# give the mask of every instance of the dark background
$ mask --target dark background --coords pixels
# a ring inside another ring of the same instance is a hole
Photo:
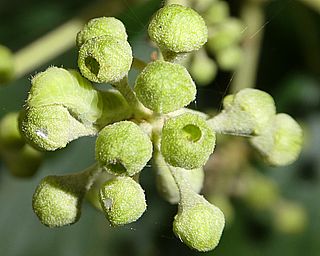
[[[154,186],[152,169],[146,168],[142,173],[142,185],[146,191],[148,210],[137,223],[118,228],[111,228],[102,214],[85,202],[80,221],[73,226],[56,229],[50,229],[41,225],[31,208],[31,200],[34,189],[41,179],[48,174],[59,174],[81,170],[94,162],[94,138],[83,138],[73,142],[67,148],[51,153],[46,153],[46,160],[35,177],[26,180],[12,177],[0,161],[0,256],[39,255],[78,255],[225,255],[249,256],[260,255],[311,255],[319,255],[320,247],[320,134],[320,115],[319,111],[320,95],[320,16],[318,12],[294,0],[270,1],[265,10],[267,22],[258,69],[257,88],[267,91],[275,98],[278,112],[285,112],[295,117],[304,126],[305,136],[304,149],[298,161],[287,167],[270,168],[264,166],[264,173],[278,183],[283,195],[301,203],[307,211],[308,225],[303,233],[296,235],[285,235],[272,230],[268,224],[255,219],[254,215],[239,203],[235,203],[235,219],[232,225],[225,230],[219,245],[214,251],[206,253],[198,253],[189,249],[175,238],[171,230],[173,217],[176,212],[176,206],[170,206],[157,195]],[[0,43],[16,51],[88,8],[91,2],[82,0],[67,1],[33,0],[25,1],[17,0],[0,0]],[[120,0],[123,11],[118,16],[127,26],[130,42],[137,57],[147,59],[153,48],[148,44],[145,28],[150,16],[160,5],[160,1],[146,1],[134,4],[124,0]],[[0,117],[11,111],[18,111],[23,104],[30,86],[30,74],[0,89]],[[218,78],[208,87],[200,88],[197,101],[199,110],[219,105],[218,98],[225,92],[232,73],[219,73]],[[77,53],[75,47],[36,70],[41,71],[50,65],[76,68]],[[241,1],[230,1],[233,15],[238,15]]]

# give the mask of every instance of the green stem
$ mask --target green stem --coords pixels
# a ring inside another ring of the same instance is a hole
[[[120,13],[127,5],[137,0],[128,0],[126,6],[119,1],[106,1],[100,2],[90,7],[85,9],[85,11],[76,17],[68,21],[51,32],[47,34],[23,48],[14,54],[15,79],[18,79],[27,74],[33,71],[33,70],[49,61],[55,57],[65,52],[69,49],[75,46],[75,39],[76,35],[82,28],[85,22],[91,17],[104,15],[113,16]]]
[[[95,164],[94,164],[87,168],[79,174],[75,174],[76,178],[78,175],[79,179],[84,180],[84,184],[86,191],[88,191],[96,180],[99,175],[102,171],[102,170],[98,165],[96,162]]]
[[[243,57],[238,69],[236,70],[235,75],[231,87],[231,92],[233,93],[237,92],[242,89],[247,88],[251,88],[255,87],[258,64],[261,43],[263,36],[263,30],[265,25],[266,25],[263,11],[263,7],[262,3],[250,0],[246,0],[242,7],[241,14],[241,19],[247,25],[246,37],[243,42]]]
[[[126,77],[122,79],[118,82],[113,84],[114,87],[119,90],[119,91],[127,101],[130,106],[132,107],[135,118],[140,119],[144,119],[149,120],[152,116],[152,111],[144,107],[140,101],[138,99],[130,86],[129,86],[128,82],[128,78],[126,75]]]

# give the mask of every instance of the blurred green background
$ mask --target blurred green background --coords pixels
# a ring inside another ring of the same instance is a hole
[[[141,182],[146,192],[148,210],[136,223],[118,228],[111,228],[101,213],[85,202],[80,221],[73,226],[56,229],[50,229],[42,225],[32,211],[31,202],[33,192],[40,180],[48,174],[58,174],[79,171],[94,163],[94,138],[83,138],[73,142],[66,148],[56,152],[46,153],[46,160],[35,177],[26,180],[12,177],[0,161],[0,256],[75,255],[209,255],[235,255],[239,256],[278,255],[319,255],[320,247],[320,107],[320,12],[302,4],[297,0],[272,1],[265,7],[266,21],[257,78],[257,88],[267,91],[275,98],[278,111],[289,113],[301,123],[305,131],[305,145],[299,160],[290,166],[273,168],[262,165],[263,173],[278,183],[282,193],[285,197],[299,202],[305,207],[309,222],[303,233],[287,235],[278,232],[271,228],[269,223],[239,202],[234,201],[235,215],[233,223],[225,229],[219,246],[210,253],[198,253],[189,249],[176,238],[171,231],[173,218],[176,212],[176,206],[169,205],[158,196],[154,186],[152,169],[147,167],[142,173]],[[74,17],[96,3],[82,0],[31,0],[27,1],[15,0],[0,0],[0,43],[6,45],[15,52],[34,40]],[[127,27],[130,42],[137,57],[147,60],[153,50],[147,40],[146,29],[149,18],[161,4],[159,0],[137,1],[120,0],[115,2],[122,8],[117,17],[121,19]],[[6,87],[0,88],[0,118],[7,112],[20,110],[30,87],[30,77],[50,65],[76,68],[77,51],[73,48]],[[201,110],[213,107],[219,107],[220,101],[227,89],[232,74],[220,72],[217,78],[210,86],[199,88],[196,107]],[[229,1],[233,15],[237,16],[242,1]],[[107,17],[110,10],[104,10]]]

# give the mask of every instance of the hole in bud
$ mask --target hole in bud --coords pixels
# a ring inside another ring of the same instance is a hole
[[[188,125],[187,125],[182,129],[187,139],[192,142],[196,142],[200,139],[202,134],[200,129],[199,127],[195,125],[190,124]]]
[[[112,205],[112,199],[108,198],[104,200],[104,205],[106,209],[111,209]]]
[[[100,65],[95,58],[94,58],[90,56],[88,56],[85,60],[85,64],[86,66],[90,71],[92,73],[96,76],[98,75],[100,67]]]
[[[113,172],[118,174],[122,174],[126,172],[127,171],[125,167],[119,162],[114,162],[116,163],[111,163],[107,165],[107,168]]]

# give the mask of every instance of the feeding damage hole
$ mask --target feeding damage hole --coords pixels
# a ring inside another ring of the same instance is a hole
[[[182,129],[187,139],[192,142],[196,142],[200,139],[202,134],[200,128],[197,126],[190,124],[188,125],[187,125]]]
[[[107,165],[107,168],[113,172],[120,174],[125,173],[127,171],[125,167],[119,162],[114,162],[116,163],[111,163]]]
[[[111,209],[112,205],[112,199],[108,198],[104,200],[104,205],[106,209]]]
[[[88,56],[85,60],[85,64],[86,66],[90,71],[92,73],[96,76],[98,75],[100,67],[100,65],[96,60],[95,58]]]

